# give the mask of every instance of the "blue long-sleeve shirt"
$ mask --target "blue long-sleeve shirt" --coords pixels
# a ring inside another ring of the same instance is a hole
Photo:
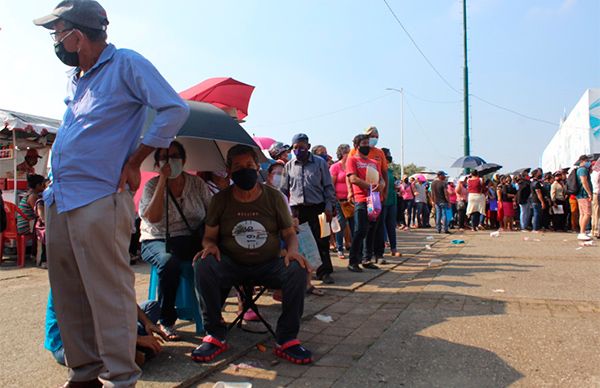
[[[141,140],[143,144],[157,148],[167,148],[187,118],[190,109],[150,62],[133,50],[117,49],[110,43],[103,51],[95,65],[79,78],[79,67],[71,72],[65,100],[67,108],[53,145],[51,161],[52,183],[44,193],[44,199],[47,207],[55,203],[59,213],[79,208],[116,192],[122,169],[128,158],[137,148],[149,110],[155,110],[156,116]]]

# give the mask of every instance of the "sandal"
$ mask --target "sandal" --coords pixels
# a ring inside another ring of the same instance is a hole
[[[180,341],[181,339],[182,338],[178,335],[173,326],[169,326],[163,325],[161,323],[160,327],[166,335],[168,341],[174,342],[176,341]]]
[[[228,346],[225,341],[221,341],[211,335],[207,335],[202,339],[202,344],[192,351],[191,356],[192,360],[196,362],[210,362],[216,358],[220,354],[227,350]]]
[[[307,295],[311,295],[322,296],[325,294],[323,290],[319,289],[314,286],[311,285],[306,291]]]
[[[302,365],[311,363],[313,361],[312,357],[312,353],[301,345],[299,340],[295,339],[287,342],[281,345],[277,344],[276,345],[273,352],[276,356],[296,364]]]

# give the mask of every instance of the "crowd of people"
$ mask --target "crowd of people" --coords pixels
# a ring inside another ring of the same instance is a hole
[[[272,161],[261,169],[257,148],[238,144],[228,150],[222,171],[186,173],[187,152],[194,152],[173,139],[189,115],[189,108],[147,59],[131,50],[118,49],[107,41],[108,16],[100,4],[91,0],[64,0],[48,15],[33,22],[51,31],[56,57],[74,70],[69,73],[65,115],[53,146],[51,162],[52,182],[33,174],[28,181],[29,191],[20,204],[25,218],[37,217],[43,231],[51,290],[48,302],[46,347],[70,370],[65,387],[133,387],[140,375],[140,352],[149,357],[159,352],[165,341],[177,341],[175,300],[183,268],[192,268],[197,298],[206,334],[190,357],[197,362],[209,362],[228,349],[228,328],[221,311],[232,286],[260,285],[275,290],[272,298],[281,301],[281,314],[276,326],[274,355],[297,364],[312,363],[312,353],[297,339],[307,293],[322,295],[324,291],[311,284],[315,278],[328,285],[336,282],[331,256],[331,247],[351,272],[377,271],[388,244],[391,257],[402,256],[396,245],[396,231],[429,227],[433,214],[438,233],[450,233],[451,228],[530,228],[534,231],[569,228],[579,213],[579,240],[587,239],[587,224],[592,218],[592,234],[598,234],[598,175],[588,158],[581,158],[574,185],[561,183],[572,178],[563,174],[544,176],[539,169],[515,176],[496,176],[489,181],[475,171],[467,178],[450,183],[442,170],[431,183],[424,176],[398,177],[393,174],[391,150],[378,147],[379,132],[375,126],[353,136],[352,144],[340,144],[336,151],[336,162],[323,145],[312,146],[306,133],[295,134],[289,145],[276,141],[269,150]],[[138,224],[142,259],[153,266],[158,276],[158,302],[137,304],[129,253],[133,226]],[[297,232],[307,225],[316,243],[320,264],[314,269],[302,254]],[[140,189],[140,166],[147,157],[153,158],[159,174]],[[29,174],[38,157],[31,151],[22,167]],[[336,223],[340,226],[334,237],[323,233],[323,224]],[[136,215],[131,193],[144,190]],[[144,134],[148,107],[156,113]],[[257,319],[248,310],[243,319]],[[20,221],[23,231],[30,225]]]

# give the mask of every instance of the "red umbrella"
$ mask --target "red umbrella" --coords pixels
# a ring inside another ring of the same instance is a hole
[[[248,115],[248,107],[250,98],[255,86],[248,85],[231,78],[220,77],[218,78],[210,78],[180,93],[180,95],[183,99],[209,103],[226,111],[235,109],[238,120],[241,120]]]

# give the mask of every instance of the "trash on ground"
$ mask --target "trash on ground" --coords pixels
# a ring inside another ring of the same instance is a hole
[[[219,381],[213,385],[213,388],[252,388],[252,383],[248,382],[227,382]]]
[[[500,232],[498,231],[494,231],[496,232],[491,232],[490,235],[490,237],[495,238],[499,237],[500,236]]]
[[[314,317],[319,320],[326,323],[330,323],[333,322],[333,318],[331,316],[323,314],[318,314],[314,316]]]
[[[426,237],[426,240],[434,240],[434,237],[430,235]]]
[[[594,242],[590,240],[590,241],[581,242],[578,244],[585,247],[586,246],[594,246]]]
[[[539,242],[542,240],[535,238],[537,239],[533,239],[534,242]]]
[[[523,239],[524,241],[528,241],[531,239],[528,237],[524,237]]]
[[[503,289],[494,289],[493,292],[496,293],[503,293],[506,291]]]
[[[259,350],[261,352],[266,352],[267,350],[266,346],[264,344],[260,343],[256,345],[257,350]]]
[[[428,264],[429,267],[434,266],[441,265],[443,263],[441,259],[431,259],[429,263]]]
[[[252,369],[260,367],[260,365],[253,365],[253,362],[247,362],[249,363],[230,364],[229,366],[234,368],[234,369],[236,372],[240,370],[241,369]]]
[[[425,249],[430,250],[432,249],[430,245],[425,245]]]
[[[579,250],[583,249],[583,247],[579,247],[574,250]]]
[[[451,243],[455,245],[464,244],[465,242],[466,241],[462,240],[456,239],[458,240],[452,240]]]
[[[280,363],[279,360],[272,360],[270,363],[271,366],[275,366],[279,364]]]

